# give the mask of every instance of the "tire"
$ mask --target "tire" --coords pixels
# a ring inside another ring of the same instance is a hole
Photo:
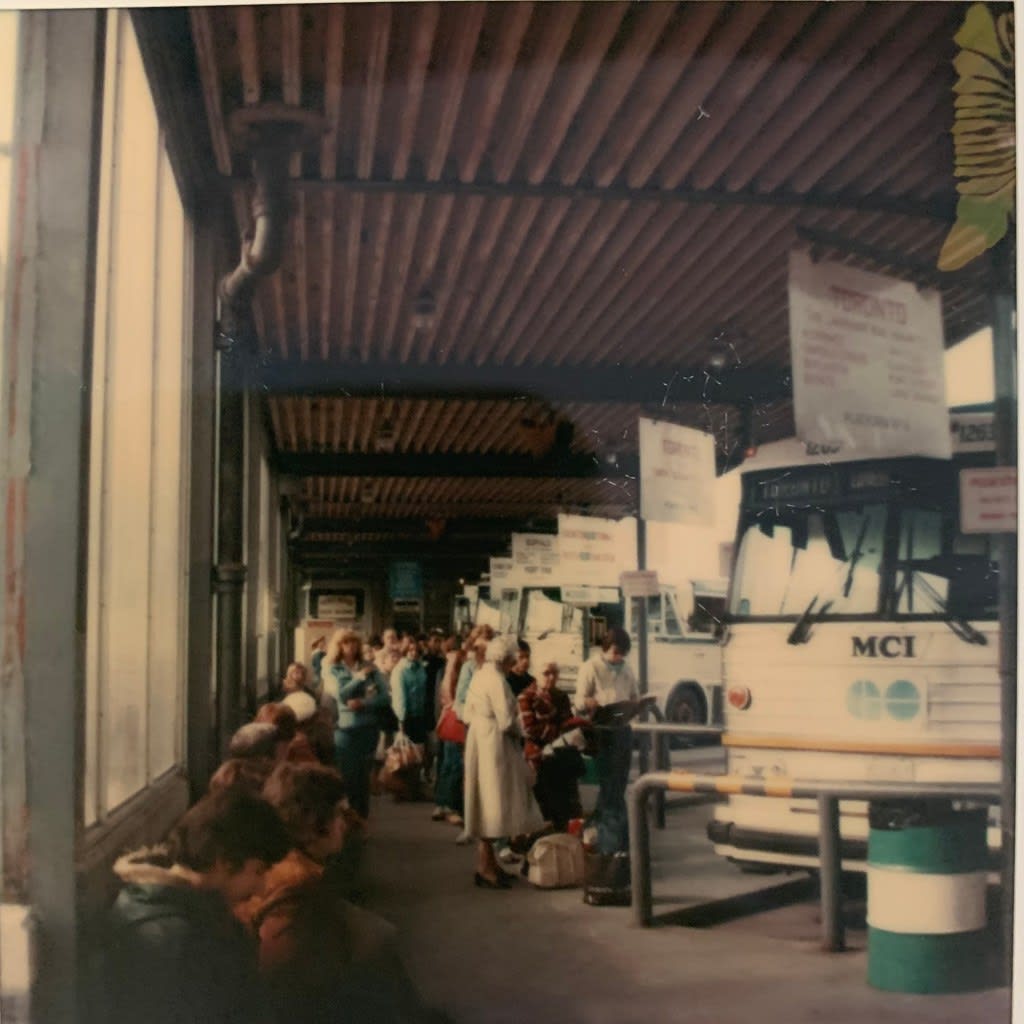
[[[692,725],[705,725],[708,720],[708,710],[706,700],[702,690],[694,684],[679,684],[672,690],[666,703],[665,718],[669,723]],[[672,749],[682,749],[698,745],[702,739],[697,737],[674,737],[671,742]]]

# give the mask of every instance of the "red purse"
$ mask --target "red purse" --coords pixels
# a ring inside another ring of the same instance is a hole
[[[448,706],[443,711],[437,723],[436,732],[437,737],[443,741],[464,745],[467,737],[467,726],[459,720],[452,706]]]

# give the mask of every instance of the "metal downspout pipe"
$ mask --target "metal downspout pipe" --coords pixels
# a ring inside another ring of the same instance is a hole
[[[236,144],[251,155],[255,193],[252,200],[253,229],[244,237],[239,264],[221,279],[218,286],[218,330],[217,335],[219,390],[217,472],[217,538],[213,581],[217,602],[216,623],[215,674],[217,713],[217,744],[220,755],[225,756],[227,745],[241,718],[243,658],[243,602],[247,573],[244,557],[246,392],[248,383],[246,355],[253,336],[250,307],[259,280],[275,272],[282,262],[289,217],[289,164],[294,153],[315,139],[322,120],[306,111],[275,105],[239,111],[232,126]]]

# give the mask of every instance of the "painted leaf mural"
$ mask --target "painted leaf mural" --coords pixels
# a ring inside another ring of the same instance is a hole
[[[950,271],[958,269],[997,243],[1005,234],[1014,215],[1015,165],[1014,24],[1012,10],[995,15],[985,3],[975,3],[968,8],[963,25],[954,38],[960,49],[953,63],[958,76],[954,89],[955,96],[953,133],[958,200],[956,221],[945,241],[938,259],[939,270]]]

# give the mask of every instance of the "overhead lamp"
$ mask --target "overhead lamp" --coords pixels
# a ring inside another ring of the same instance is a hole
[[[712,375],[716,377],[737,367],[741,362],[741,356],[737,350],[736,343],[745,340],[746,334],[729,323],[714,328],[708,343],[704,364],[704,368]]]
[[[379,425],[377,429],[374,442],[376,451],[379,453],[389,454],[394,451],[396,442],[396,433],[394,423],[386,417]]]
[[[421,329],[427,329],[433,326],[436,310],[436,299],[433,292],[429,288],[425,287],[418,292],[413,301],[412,308],[412,322],[414,327]]]

